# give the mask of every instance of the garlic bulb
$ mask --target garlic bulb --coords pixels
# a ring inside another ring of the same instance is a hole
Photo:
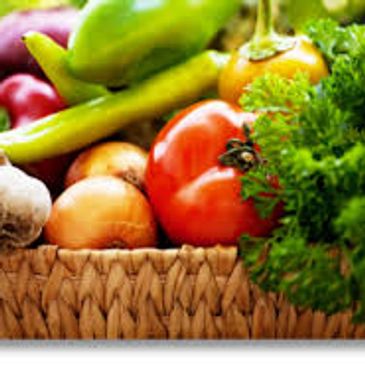
[[[27,175],[19,169],[11,166],[4,155],[0,153],[0,250],[12,248],[25,247],[34,242],[41,235],[42,230],[50,215],[52,204],[51,196],[46,186],[40,181]]]

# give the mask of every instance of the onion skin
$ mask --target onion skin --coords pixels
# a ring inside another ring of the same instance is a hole
[[[94,177],[83,180],[75,184],[65,191],[53,205],[51,216],[45,227],[45,237],[49,243],[68,249],[92,249],[125,248],[131,249],[140,248],[155,247],[157,240],[157,230],[151,207],[143,194],[131,184],[115,177]]]
[[[65,187],[67,188],[76,183],[86,178],[98,176],[113,176],[121,178],[137,187],[143,190],[144,186],[144,181],[148,157],[148,153],[139,147],[129,143],[119,142],[108,142],[93,147],[85,151],[78,156],[71,166],[65,178]]]

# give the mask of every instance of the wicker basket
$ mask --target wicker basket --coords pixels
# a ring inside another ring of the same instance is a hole
[[[235,249],[216,248],[204,250],[185,247],[180,250],[156,250],[128,251],[122,250],[73,252],[46,246],[31,250],[21,250],[5,255],[0,255],[0,338],[9,339],[248,339],[291,339],[365,338],[365,326],[354,326],[351,322],[351,312],[328,317],[321,313],[301,310],[293,307],[281,296],[263,293],[250,282]]]

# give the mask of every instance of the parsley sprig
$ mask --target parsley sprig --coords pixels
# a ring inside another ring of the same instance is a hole
[[[245,109],[261,113],[251,137],[261,148],[261,154],[270,163],[253,168],[243,179],[242,195],[245,199],[253,198],[263,216],[269,215],[277,202],[284,202],[285,214],[280,226],[269,239],[254,239],[246,236],[241,239],[242,256],[254,279],[264,290],[284,293],[293,304],[331,314],[350,309],[356,309],[355,321],[365,321],[365,71],[365,26],[353,25],[344,29],[332,21],[322,21],[310,24],[308,33],[327,58],[331,67],[331,75],[316,86],[311,86],[306,75],[298,74],[291,82],[276,75],[266,75],[256,80],[242,100]],[[273,190],[267,182],[267,176],[278,176],[281,189],[276,191],[276,199],[266,198]]]

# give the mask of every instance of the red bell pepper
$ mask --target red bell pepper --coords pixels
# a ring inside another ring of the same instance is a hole
[[[11,129],[17,128],[32,123],[41,118],[57,112],[65,108],[66,106],[52,85],[29,74],[16,74],[2,81],[0,85],[0,108],[4,110],[8,114]],[[70,156],[61,156],[61,157],[25,166],[22,166],[27,172],[42,180],[53,190],[61,183],[63,175],[70,161]]]
[[[222,164],[222,156],[229,160],[227,153],[227,141],[245,141],[244,124],[251,128],[256,118],[254,114],[244,113],[239,107],[220,101],[207,101],[195,105],[183,111],[167,124],[158,136],[150,153],[146,178],[147,191],[159,221],[170,239],[177,244],[188,244],[201,246],[226,245],[235,245],[241,234],[248,234],[252,236],[267,236],[276,227],[281,210],[279,206],[270,219],[262,219],[257,211],[253,199],[244,201],[241,195],[243,170]],[[241,153],[249,165],[254,155]]]

